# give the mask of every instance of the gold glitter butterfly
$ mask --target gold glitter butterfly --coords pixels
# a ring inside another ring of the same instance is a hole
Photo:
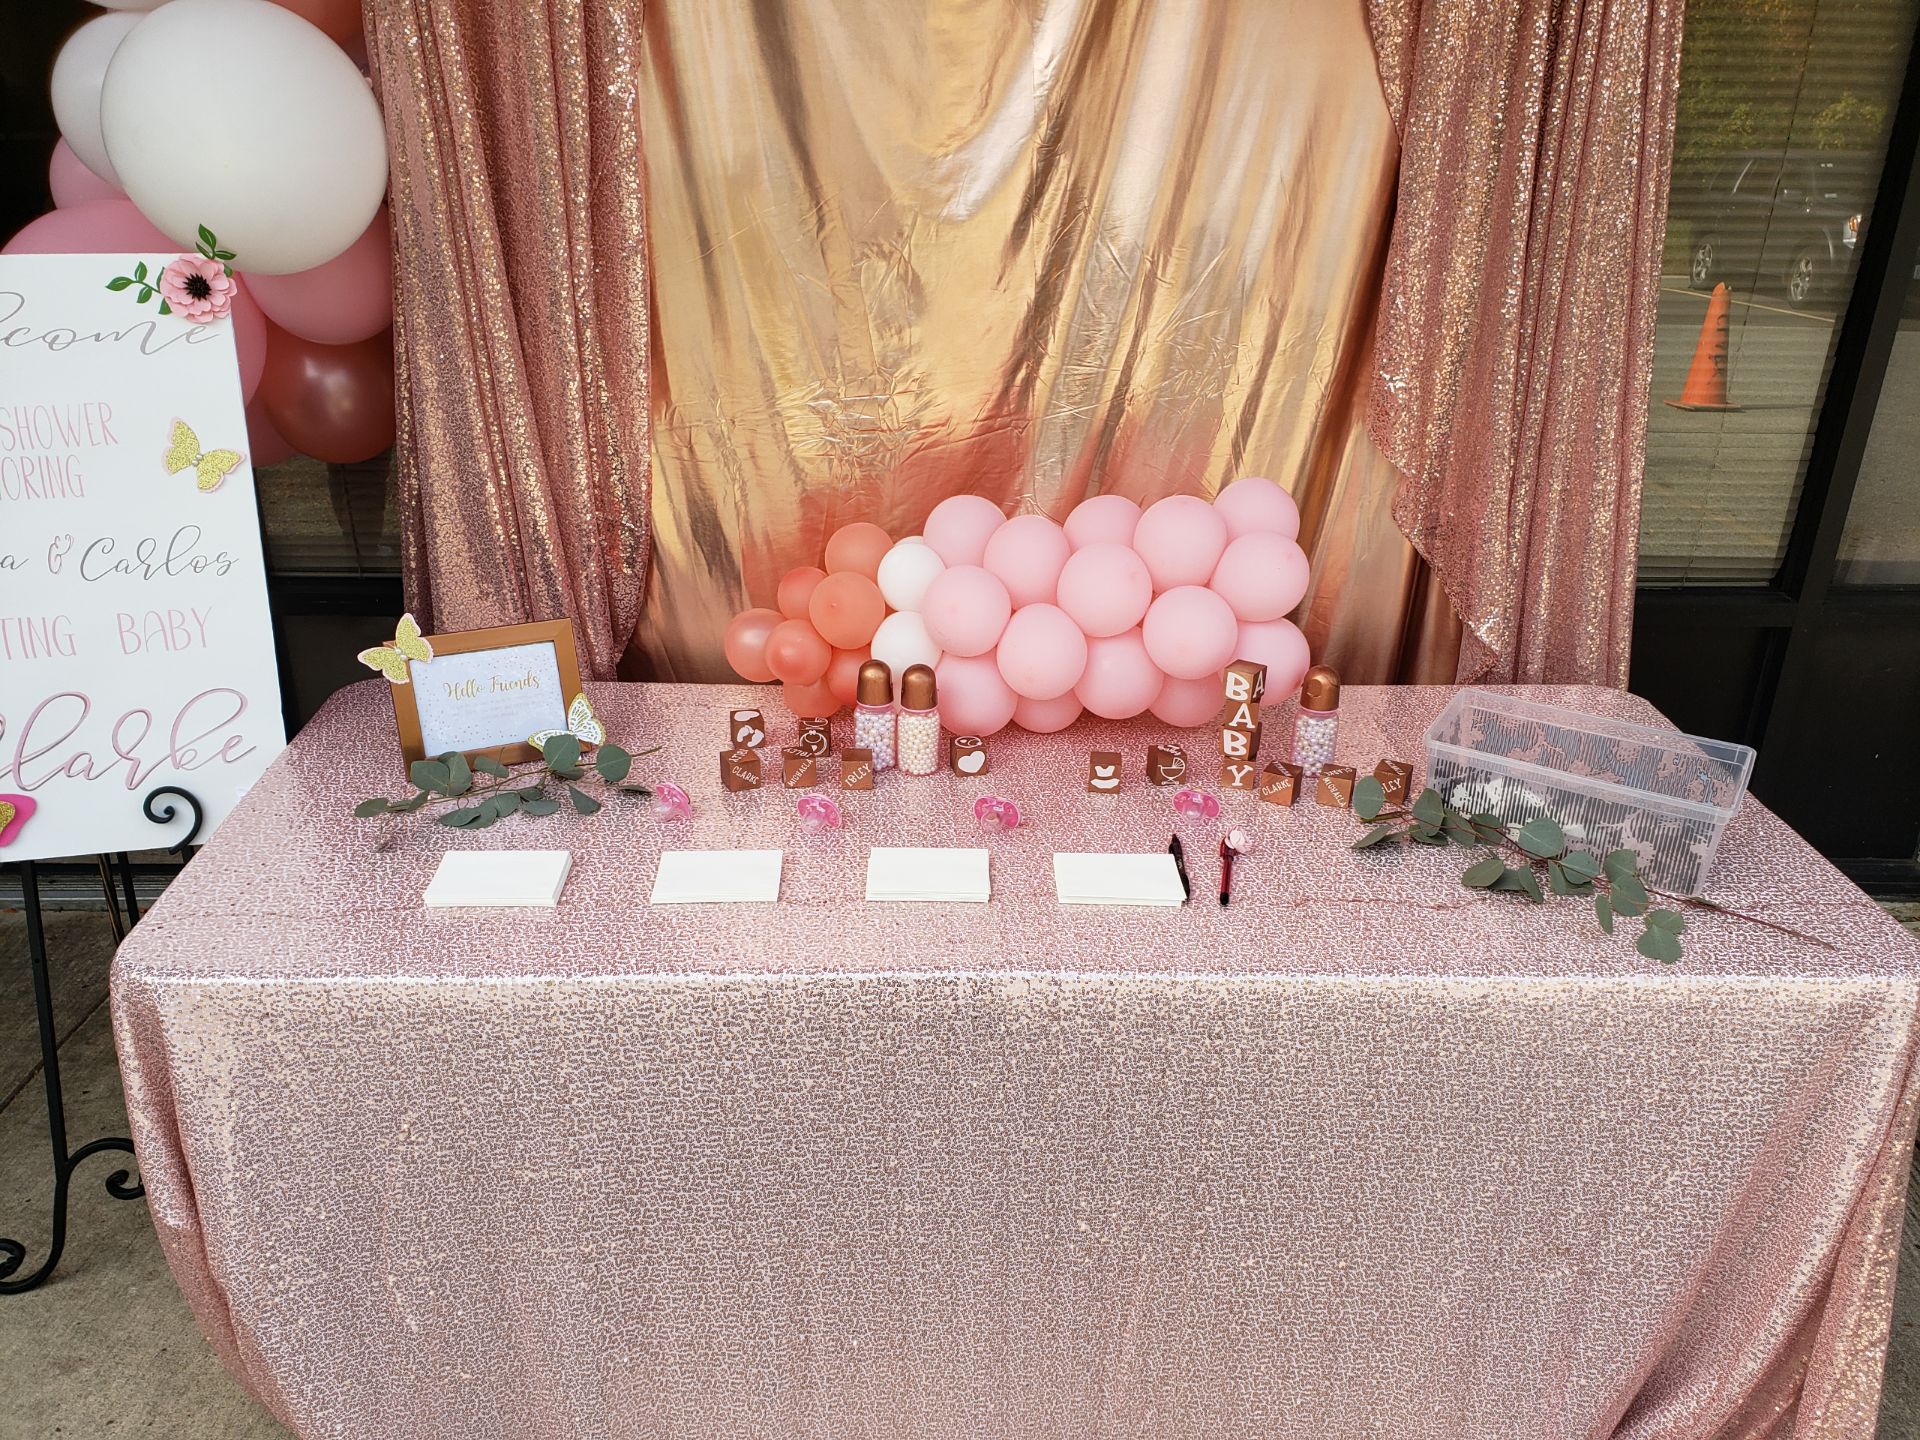
[[[243,463],[244,457],[240,452],[229,449],[217,449],[203,453],[196,433],[183,421],[176,418],[172,423],[171,437],[165,453],[164,463],[168,475],[177,474],[191,466],[195,471],[197,489],[203,493],[217,490],[228,474]]]
[[[584,744],[598,746],[606,741],[606,732],[584,694],[575,696],[568,709],[566,728],[539,731],[529,737],[528,743],[544,754],[546,742],[557,735],[571,733]]]
[[[395,637],[391,645],[378,646],[359,652],[357,658],[360,662],[381,673],[393,684],[410,684],[410,662],[426,663],[433,659],[433,650],[410,612],[402,616],[397,625]]]

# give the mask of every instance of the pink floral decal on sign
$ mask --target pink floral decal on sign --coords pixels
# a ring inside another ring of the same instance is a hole
[[[172,312],[194,323],[206,323],[228,315],[232,303],[235,281],[221,262],[202,256],[181,256],[166,266],[160,275],[159,290]]]
[[[37,802],[32,798],[23,794],[0,793],[0,848],[9,845],[37,809]]]

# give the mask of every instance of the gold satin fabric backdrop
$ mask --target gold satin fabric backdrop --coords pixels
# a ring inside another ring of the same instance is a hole
[[[671,679],[725,679],[721,630],[737,609],[769,603],[785,569],[818,562],[827,535],[854,518],[911,535],[938,500],[965,490],[1059,519],[1089,494],[1209,493],[1244,473],[1275,477],[1299,500],[1316,581],[1300,616],[1317,651],[1355,680],[1453,678],[1459,624],[1389,513],[1398,477],[1366,437],[1361,415],[1397,151],[1360,0],[825,0],[810,4],[656,0],[648,5],[641,98],[653,299],[652,565],[638,637],[642,673]]]

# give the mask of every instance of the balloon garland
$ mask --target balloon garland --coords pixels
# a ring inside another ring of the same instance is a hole
[[[912,663],[935,668],[942,723],[957,733],[988,735],[1011,723],[1039,733],[1061,730],[1086,713],[1119,720],[1147,713],[1180,728],[1210,723],[1220,709],[1220,672],[1234,660],[1253,660],[1269,669],[1265,703],[1277,703],[1295,691],[1310,663],[1306,638],[1286,616],[1304,599],[1310,578],[1295,505],[1287,490],[1269,479],[1248,476],[1224,488],[1212,503],[1191,495],[1168,497],[1143,510],[1131,500],[1109,494],[1084,501],[1060,524],[1039,514],[1009,518],[984,496],[960,495],[934,506],[920,534],[893,543],[881,528],[864,522],[842,527],[828,539],[823,566],[791,569],[777,584],[777,609],[752,608],[734,617],[723,639],[728,663],[750,682],[780,681],[796,715],[820,715],[849,704],[860,659],[884,659],[897,678]]]
[[[372,459],[394,439],[391,232],[384,201],[387,179],[386,140],[380,108],[358,62],[364,58],[359,0],[101,0],[110,10],[80,25],[57,55],[50,80],[60,137],[48,165],[55,208],[12,236],[0,253],[156,252],[127,273],[101,280],[148,310],[199,323],[232,316],[255,464],[267,464],[298,451],[338,464]],[[196,79],[215,83],[218,111],[200,102]]]

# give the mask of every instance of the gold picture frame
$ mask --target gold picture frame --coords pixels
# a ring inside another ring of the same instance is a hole
[[[432,664],[444,656],[465,655],[532,645],[552,644],[560,685],[553,724],[563,727],[569,700],[582,692],[573,627],[570,620],[562,619],[425,636],[435,659],[409,662],[410,683],[390,685],[403,764],[429,758],[419,708],[417,685],[432,683]],[[514,738],[503,736],[495,743],[457,747],[466,757],[489,756],[508,766],[538,759],[540,754],[525,738],[540,726],[521,727]]]

